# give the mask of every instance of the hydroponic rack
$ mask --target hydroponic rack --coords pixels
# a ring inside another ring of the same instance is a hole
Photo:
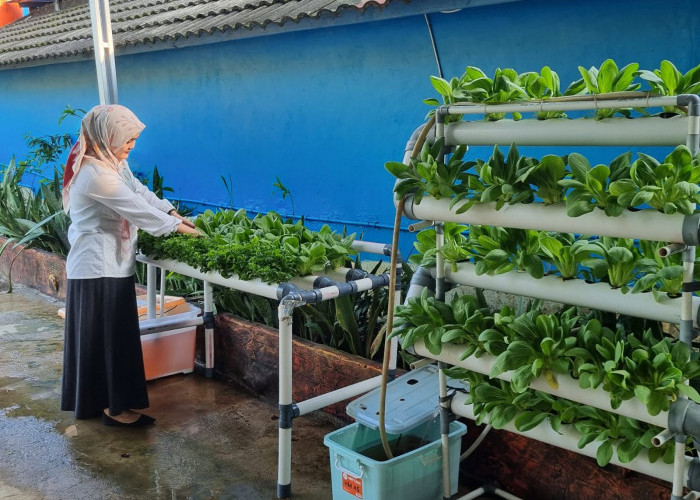
[[[624,295],[605,284],[593,285],[574,280],[565,282],[555,276],[536,280],[522,273],[512,272],[497,276],[477,275],[472,264],[464,263],[457,266],[457,271],[449,270],[438,251],[436,266],[429,271],[434,280],[437,298],[443,299],[447,283],[490,289],[672,323],[680,324],[680,340],[689,345],[696,335],[698,298],[693,297],[693,270],[696,246],[700,240],[700,215],[668,215],[650,210],[627,212],[618,217],[608,217],[600,209],[575,218],[567,217],[564,207],[539,203],[507,205],[496,211],[494,204],[476,204],[460,215],[449,208],[449,199],[436,199],[426,196],[417,205],[411,195],[406,198],[404,214],[408,218],[435,222],[437,249],[443,245],[442,222],[453,222],[670,242],[669,252],[683,251],[684,284],[682,298],[655,301],[647,294]],[[436,111],[435,139],[444,138],[445,146],[506,144],[548,146],[676,146],[683,143],[696,153],[700,148],[700,97],[693,95],[662,97],[643,97],[609,94],[571,99],[516,103],[498,105],[466,104],[443,106]],[[700,487],[700,459],[685,456],[686,436],[700,437],[700,406],[684,398],[672,403],[669,411],[652,417],[643,404],[635,400],[626,401],[617,409],[610,408],[610,395],[601,389],[580,389],[576,380],[561,375],[558,389],[553,389],[543,380],[534,380],[532,388],[659,426],[667,429],[653,440],[658,445],[675,438],[675,457],[673,465],[651,463],[643,456],[624,464],[613,458],[612,463],[672,482],[671,499],[683,498],[685,476],[690,499]],[[687,116],[592,119],[587,118],[539,120],[464,121],[445,124],[447,115],[482,115],[493,113],[590,110],[620,108],[654,108],[663,106],[688,107]],[[441,355],[433,355],[420,340],[414,347],[415,353],[439,363],[439,392],[442,414],[452,413],[471,419],[475,418],[470,406],[464,406],[465,396],[459,393],[448,399],[444,370],[447,365],[457,366],[485,374],[491,373],[495,358],[487,355],[461,360],[463,348],[443,343]],[[575,431],[566,428],[562,435],[549,429],[546,421],[530,431],[520,432],[510,424],[508,430],[589,456],[596,457],[597,444],[592,443],[582,449],[578,449]],[[448,442],[443,433],[443,466],[449,471]],[[417,130],[406,148],[405,165],[410,161],[410,153],[419,135]],[[409,296],[416,295],[425,284],[411,285]],[[511,374],[506,372],[500,377],[508,381]]]
[[[383,376],[378,376],[296,403],[292,400],[292,325],[294,309],[305,304],[311,304],[390,285],[390,274],[372,275],[360,269],[341,268],[317,275],[298,277],[282,284],[268,284],[259,279],[241,280],[235,275],[227,279],[215,272],[202,272],[197,269],[174,260],[159,260],[138,254],[137,259],[147,265],[148,318],[155,317],[157,295],[156,284],[156,269],[169,270],[204,282],[205,372],[207,377],[213,377],[214,361],[214,311],[212,285],[217,285],[279,301],[278,311],[279,327],[279,364],[278,368],[279,400],[278,471],[277,496],[281,498],[291,498],[291,468],[292,422],[295,418],[362,394],[380,386]],[[387,256],[391,255],[391,245],[354,240],[352,247],[359,252]],[[390,344],[389,377],[393,377],[396,368],[398,340],[394,338]],[[401,280],[397,278],[394,291],[395,303],[400,303]],[[164,292],[164,285],[161,281],[161,296]],[[400,277],[400,266],[396,274]]]

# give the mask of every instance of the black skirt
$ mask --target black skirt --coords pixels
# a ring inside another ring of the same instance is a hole
[[[74,412],[76,419],[97,417],[107,407],[114,416],[128,409],[141,409],[149,406],[144,368],[135,291],[134,276],[126,278],[67,279],[66,315],[61,409]]]

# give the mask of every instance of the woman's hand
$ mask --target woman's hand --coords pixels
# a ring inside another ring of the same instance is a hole
[[[168,212],[168,214],[177,218],[181,220],[183,225],[184,224],[188,226],[194,230],[195,226],[193,222],[182,216],[174,209],[173,209]]]
[[[188,224],[183,221],[177,227],[177,231],[178,233],[190,235],[196,237],[203,237],[207,235],[200,230],[195,228],[193,224],[190,223]]]

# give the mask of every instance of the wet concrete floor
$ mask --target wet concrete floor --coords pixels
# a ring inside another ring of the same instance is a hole
[[[167,377],[149,382],[150,409],[146,412],[158,420],[153,427],[135,429],[105,427],[97,420],[74,420],[72,413],[59,411],[63,340],[63,320],[56,314],[62,303],[19,285],[12,294],[6,294],[7,286],[0,282],[0,500],[81,499],[239,499],[251,500],[276,498],[277,476],[277,408],[228,383],[207,379],[197,373]],[[328,450],[323,443],[323,437],[338,427],[311,414],[294,420],[292,460],[292,498],[297,499],[328,499],[332,498]]]

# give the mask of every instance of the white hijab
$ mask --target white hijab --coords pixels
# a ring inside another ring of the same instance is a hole
[[[132,139],[142,132],[145,126],[132,111],[125,107],[117,104],[95,106],[83,117],[79,139],[70,151],[64,172],[63,187],[63,203],[64,211],[68,213],[70,206],[70,186],[81,167],[89,144],[98,160],[118,170],[119,162],[115,156],[116,152]]]

